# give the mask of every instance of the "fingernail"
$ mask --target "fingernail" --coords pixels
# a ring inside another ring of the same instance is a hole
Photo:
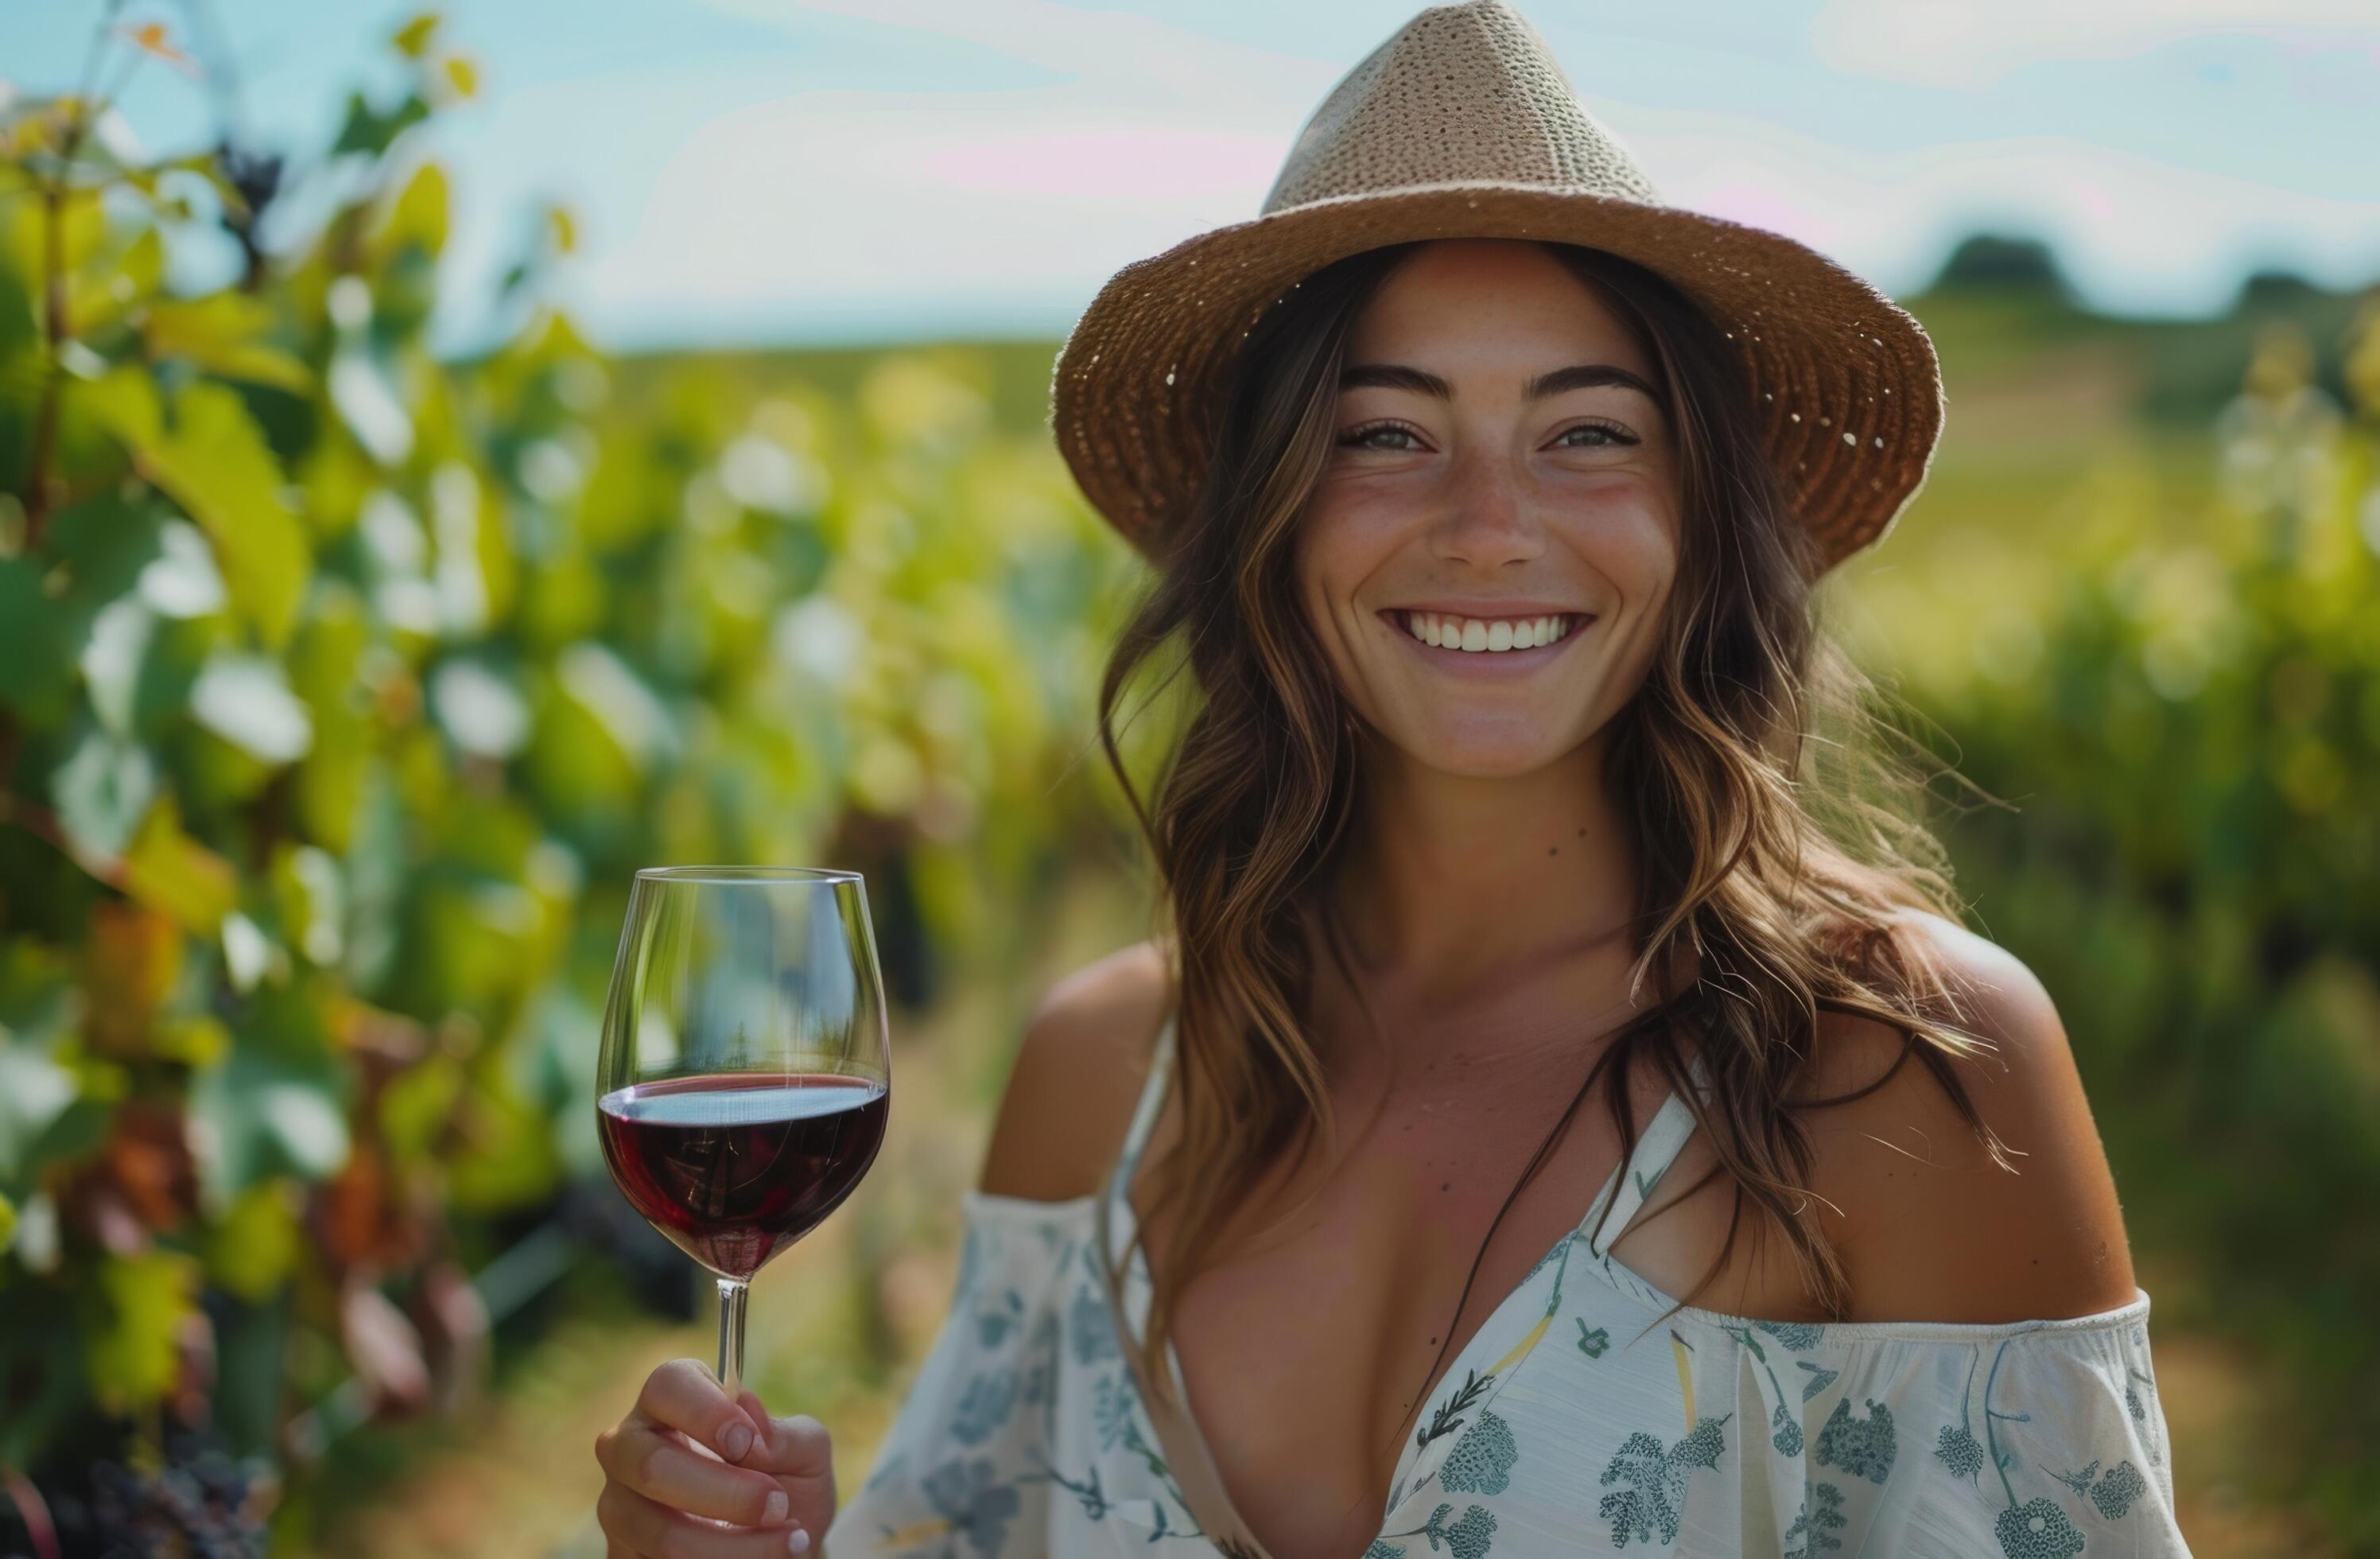
[[[740,1461],[750,1448],[753,1437],[751,1430],[744,1422],[730,1424],[722,1436],[722,1447],[730,1459]]]
[[[787,1539],[787,1547],[789,1552],[795,1554],[800,1554],[808,1553],[812,1545],[810,1536],[806,1529],[797,1527],[789,1533]]]
[[[774,1524],[784,1519],[788,1511],[787,1494],[781,1489],[771,1492],[767,1500],[764,1516],[764,1524]]]

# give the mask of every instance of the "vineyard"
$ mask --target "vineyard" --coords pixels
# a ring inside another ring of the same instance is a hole
[[[1105,647],[1140,580],[1136,563],[1080,500],[1041,423],[1054,345],[623,360],[588,341],[549,298],[577,241],[569,212],[549,208],[502,281],[503,343],[464,361],[429,351],[450,220],[448,177],[414,131],[477,91],[472,65],[425,16],[391,39],[410,87],[388,103],[356,94],[336,140],[304,166],[225,147],[157,163],[125,156],[87,93],[0,102],[0,1553],[181,1541],[195,1553],[304,1552],[325,1538],[326,1490],[383,1487],[448,1431],[467,1435],[546,1338],[644,1308],[687,1315],[687,1269],[625,1223],[601,1179],[591,1103],[594,1027],[631,871],[671,860],[828,862],[864,870],[924,1107],[860,1199],[801,1259],[804,1342],[768,1381],[877,1424],[935,1318],[951,1211],[1036,969],[1060,946],[1118,945],[1141,932],[1124,811],[1095,761],[1089,713]],[[1941,821],[1980,924],[2043,975],[2072,1033],[2165,1335],[2200,1334],[2254,1350],[2265,1428],[2226,1475],[2344,1552],[2379,1551],[2379,1224],[2380,1030],[2380,299],[2281,298],[2263,320],[2154,342],[1974,286],[1914,299],[1952,371],[1950,433],[1925,496],[1829,601],[1864,660],[1896,684],[1946,758],[2004,804]],[[197,231],[237,246],[239,274],[212,292],[167,286],[168,244]],[[103,80],[171,60],[173,40],[150,28],[103,38]],[[305,242],[267,251],[271,213],[322,210]],[[545,1425],[580,1453],[593,1423]]]

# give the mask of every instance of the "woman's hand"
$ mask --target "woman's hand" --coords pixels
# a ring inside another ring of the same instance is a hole
[[[820,1421],[803,1415],[773,1419],[749,1389],[732,1402],[716,1375],[694,1358],[676,1358],[660,1365],[648,1376],[635,1407],[595,1440],[595,1454],[607,1478],[597,1504],[597,1518],[607,1538],[607,1559],[752,1559],[813,1553],[836,1507],[831,1438]]]

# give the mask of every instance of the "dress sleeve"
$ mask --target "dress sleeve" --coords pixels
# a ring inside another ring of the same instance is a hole
[[[1046,1549],[1050,1490],[1049,1453],[1055,1411],[1064,1274],[1082,1248],[1084,1223],[1076,1203],[1044,1203],[967,1192],[964,1242],[952,1306],[862,1484],[848,1491],[822,1545],[830,1559],[891,1559],[891,1555],[963,1553],[978,1559],[1041,1553]]]
[[[2088,1553],[2165,1559],[2190,1554],[2175,1517],[2170,1444],[2155,1382],[2143,1306],[2138,1315],[2043,1322],[2022,1327],[1796,1326],[1761,1322],[1741,1333],[1746,1407],[1756,1390],[1767,1424],[1745,1430],[1746,1450],[1767,1467],[1778,1553],[1790,1559],[1864,1553],[1970,1554],[2010,1559],[2067,1559]]]

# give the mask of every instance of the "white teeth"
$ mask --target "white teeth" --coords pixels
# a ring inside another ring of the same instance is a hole
[[[1409,612],[1400,615],[1406,632],[1427,645],[1477,653],[1491,653],[1542,645],[1565,638],[1577,620],[1565,615],[1521,619],[1493,620],[1469,619],[1427,612]]]

